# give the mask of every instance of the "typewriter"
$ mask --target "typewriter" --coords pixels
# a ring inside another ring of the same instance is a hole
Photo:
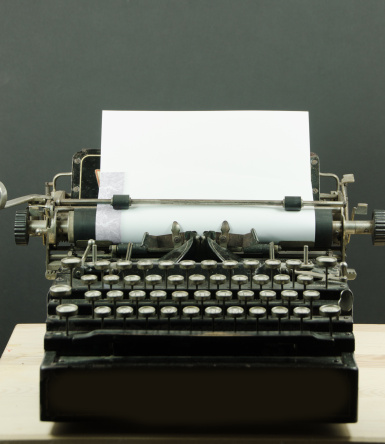
[[[28,208],[16,211],[14,231],[17,245],[27,245],[30,236],[40,236],[46,248],[46,276],[52,283],[48,291],[46,331],[44,342],[45,353],[40,372],[41,419],[53,421],[100,419],[122,420],[137,424],[224,425],[296,421],[353,422],[357,421],[358,369],[354,359],[353,296],[347,282],[355,278],[355,272],[346,263],[346,249],[352,234],[370,234],[374,245],[385,245],[385,211],[375,210],[370,220],[355,220],[355,216],[367,214],[367,204],[358,204],[349,214],[347,188],[355,178],[350,174],[340,179],[334,174],[320,173],[319,157],[312,152],[310,157],[314,201],[303,201],[295,196],[279,201],[219,201],[214,204],[283,206],[287,211],[300,211],[305,206],[314,206],[316,214],[316,238],[314,243],[296,242],[283,243],[259,242],[258,233],[232,233],[230,221],[224,221],[219,232],[182,232],[178,222],[174,222],[170,233],[159,237],[145,232],[141,243],[119,243],[95,240],[96,205],[110,205],[121,210],[152,201],[121,195],[108,199],[98,199],[97,171],[100,165],[100,150],[83,150],[72,157],[72,173],[61,173],[45,184],[45,193],[8,200],[5,186],[1,184],[0,208],[25,204]],[[335,178],[335,190],[320,192],[320,181],[325,176]],[[71,175],[71,193],[57,189],[58,178]]]

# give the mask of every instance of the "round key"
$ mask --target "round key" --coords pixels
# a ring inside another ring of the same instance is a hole
[[[269,317],[269,309],[268,311],[269,306],[269,302],[275,300],[276,298],[276,292],[272,290],[262,290],[259,295],[260,299],[264,302],[266,303],[266,315],[268,319]]]
[[[288,308],[283,306],[276,306],[272,308],[271,312],[274,317],[278,318],[278,330],[280,334],[281,332],[281,319],[287,316],[288,314]]]
[[[253,274],[255,271],[260,265],[260,261],[256,259],[245,259],[243,262],[243,264],[244,268],[249,270],[250,276],[250,288],[252,288],[252,287],[253,279],[252,281]]]
[[[249,314],[251,317],[255,317],[256,321],[256,331],[258,334],[259,330],[259,319],[265,316],[266,314],[266,310],[264,307],[258,306],[254,306],[249,309]]]
[[[179,265],[182,270],[185,270],[186,275],[185,273],[186,285],[188,289],[189,287],[189,282],[188,275],[188,271],[194,269],[196,265],[195,261],[191,260],[184,260],[180,262]]]
[[[165,286],[166,290],[168,287],[168,278],[167,280],[168,274],[168,270],[169,270],[174,267],[174,262],[170,260],[161,260],[163,261],[159,261],[158,265],[159,269],[164,270],[164,274]]]
[[[189,276],[189,283],[194,286],[195,286],[196,290],[198,289],[198,286],[202,285],[205,281],[205,276],[200,274],[193,274]]]
[[[307,290],[303,292],[303,299],[310,302],[310,319],[314,318],[313,317],[313,301],[320,299],[320,292],[316,290]]]
[[[306,291],[307,286],[313,283],[314,279],[313,276],[309,275],[302,274],[297,276],[297,282],[302,285],[304,286],[304,290]]]
[[[176,290],[177,286],[182,284],[184,280],[183,276],[179,275],[171,275],[169,276],[168,276],[167,280],[171,286],[172,284]]]
[[[69,331],[69,318],[78,314],[78,306],[74,304],[61,304],[56,307],[56,314],[61,317],[65,317],[66,321],[66,334],[68,337]]]
[[[278,274],[273,277],[273,279],[274,283],[281,286],[281,291],[283,290],[283,286],[289,283],[290,281],[290,276],[286,274]]]
[[[246,284],[248,281],[248,279],[246,275],[233,275],[231,278],[232,283],[233,283],[239,287],[239,290],[241,290],[241,286]]]
[[[265,262],[265,267],[270,270],[271,276],[270,274],[271,280],[271,288],[273,288],[273,280],[274,270],[278,270],[281,266],[281,261],[278,259],[267,259]]]
[[[114,306],[114,319],[116,319],[116,305],[117,301],[121,301],[123,298],[123,292],[119,290],[109,290],[111,291],[107,292],[107,300],[113,302]]]
[[[143,278],[145,286],[146,288],[146,280],[145,280],[148,270],[152,269],[153,267],[153,262],[150,260],[139,260],[137,264],[137,268],[143,272]]]
[[[68,285],[62,284],[56,284],[52,286],[51,286],[49,290],[50,296],[55,299],[59,299],[60,305],[63,297],[71,296],[72,292],[72,288]]]
[[[243,316],[244,312],[244,310],[242,307],[236,306],[232,306],[227,308],[227,315],[233,318],[234,320],[234,332],[238,331],[237,330],[237,320],[238,318]]]
[[[139,301],[143,300],[146,298],[146,294],[145,291],[141,290],[134,290],[129,292],[129,299],[136,303],[136,318],[138,318],[138,309]]]
[[[123,273],[123,278],[124,276],[125,271],[126,271],[132,268],[132,261],[128,260],[119,260],[118,262],[117,260],[116,266],[120,273]]]
[[[222,310],[220,307],[216,306],[210,306],[205,308],[205,315],[211,318],[212,320],[212,331],[215,331],[215,319],[220,316],[221,316],[222,312]]]
[[[165,300],[167,296],[167,293],[163,290],[154,290],[150,292],[150,300],[155,301],[157,304],[157,308],[158,320],[160,316],[160,301]]]
[[[291,303],[292,301],[296,301],[298,298],[298,292],[294,290],[283,290],[281,293],[281,299],[288,302],[288,314],[289,320],[291,317]]]
[[[133,290],[133,287],[141,282],[141,277],[137,275],[128,275],[124,277],[124,286],[128,285],[132,288],[130,289]]]
[[[187,291],[174,291],[172,294],[172,300],[179,303],[179,309],[180,319],[182,315],[181,305],[182,301],[184,301],[188,300],[189,294]]]
[[[102,287],[104,286],[103,283],[103,279],[105,271],[110,267],[110,261],[106,260],[99,260],[94,263],[95,269],[101,272],[101,275]]]
[[[325,288],[328,288],[328,272],[329,268],[332,268],[336,266],[337,262],[337,258],[333,256],[321,256],[316,258],[316,263],[318,267],[325,268]]]
[[[173,306],[166,306],[161,308],[161,316],[167,318],[168,320],[168,332],[170,332],[171,322],[171,318],[176,317],[178,312],[177,308]]]
[[[126,329],[126,320],[127,318],[132,316],[134,311],[132,307],[130,306],[121,306],[117,308],[116,312],[118,316],[119,317],[123,318],[123,328]]]
[[[250,290],[239,290],[237,294],[238,300],[242,301],[244,302],[245,318],[247,318],[247,303],[252,301],[254,298],[254,291]]]
[[[91,285],[95,284],[97,282],[98,278],[96,275],[90,274],[86,274],[81,276],[81,281],[88,287],[88,291],[92,290],[91,289]]]
[[[308,307],[300,306],[299,307],[295,307],[293,312],[296,317],[300,318],[300,326],[301,334],[303,331],[303,319],[310,315],[310,310]]]
[[[231,282],[231,277],[233,273],[234,269],[238,267],[238,262],[234,260],[226,260],[222,262],[222,265],[223,269],[228,270],[228,276],[230,288],[231,290],[232,280]]]
[[[81,258],[76,257],[72,256],[70,256],[63,258],[61,261],[62,266],[65,268],[69,269],[70,273],[70,285],[72,288],[73,283],[73,279],[72,272],[74,268],[81,265]]]
[[[201,268],[205,270],[208,270],[209,272],[216,269],[217,267],[217,261],[213,260],[203,260],[201,263]],[[210,277],[212,276],[209,276],[208,283],[208,289],[210,289],[211,280]]]
[[[341,307],[338,305],[329,304],[331,305],[324,305],[319,308],[319,312],[321,316],[330,318],[329,319],[329,331],[331,337],[333,333],[332,324],[332,320],[334,317],[338,318],[341,313]]]
[[[84,293],[85,300],[88,300],[92,305],[92,317],[94,320],[94,313],[95,305],[95,301],[100,300],[102,296],[102,294],[100,291],[96,290],[90,290]]]
[[[103,330],[104,326],[104,319],[109,316],[111,315],[111,308],[107,306],[99,306],[97,307],[96,307],[94,312],[96,317],[101,319],[101,327]]]
[[[232,291],[228,290],[218,290],[216,293],[216,298],[218,301],[218,303],[222,302],[223,319],[224,317],[225,319],[225,311],[226,301],[228,301],[232,299]]]
[[[145,278],[146,283],[150,285],[151,285],[153,290],[155,289],[155,285],[159,285],[162,281],[162,277],[160,275],[152,274],[151,275],[147,275]]]
[[[210,283],[211,283],[217,287],[217,290],[219,290],[219,286],[225,283],[226,281],[226,276],[222,274],[212,274],[209,279]]]
[[[110,287],[110,290],[112,290],[112,286],[118,284],[120,279],[118,275],[110,274],[106,275],[104,275],[102,279],[102,282]]]
[[[204,309],[204,301],[207,301],[211,299],[211,295],[210,291],[206,290],[198,290],[194,292],[194,299],[201,304],[201,315],[203,319]]]
[[[258,285],[260,286],[260,290],[262,290],[263,285],[265,285],[270,281],[270,277],[268,275],[264,274],[258,274],[253,276],[253,282]]]
[[[146,320],[146,330],[148,330],[148,321],[149,317],[154,316],[156,312],[155,308],[151,306],[143,306],[139,308],[139,315],[140,317],[144,317]]]
[[[183,308],[183,315],[190,318],[190,332],[192,332],[192,320],[193,318],[198,316],[200,311],[198,307],[194,306],[187,306]]]
[[[287,269],[291,271],[291,276],[293,289],[295,286],[295,271],[299,269],[301,267],[302,261],[299,259],[289,259],[286,261],[286,265]]]

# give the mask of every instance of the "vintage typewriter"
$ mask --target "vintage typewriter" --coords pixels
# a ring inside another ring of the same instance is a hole
[[[72,172],[59,174],[45,184],[45,194],[28,196],[8,201],[5,187],[1,185],[0,208],[28,204],[27,208],[16,212],[15,237],[17,245],[27,245],[30,236],[40,236],[46,248],[46,277],[52,281],[47,298],[47,329],[44,341],[45,355],[41,368],[41,419],[58,421],[80,419],[119,419],[140,424],[244,424],[292,421],[355,422],[357,417],[358,371],[354,358],[353,313],[353,295],[347,283],[356,276],[346,263],[346,248],[352,234],[370,234],[374,245],[385,245],[385,211],[375,209],[371,220],[355,220],[356,215],[367,213],[367,204],[359,204],[349,215],[347,187],[355,178],[349,174],[340,180],[336,175],[320,173],[318,156],[311,152],[310,160],[314,201],[304,201],[296,197],[288,197],[281,201],[219,201],[215,204],[283,206],[287,211],[300,211],[305,206],[314,206],[316,213],[316,243],[293,242],[278,244],[260,242],[254,230],[247,234],[231,232],[231,221],[224,221],[220,232],[182,232],[176,220],[169,234],[160,236],[144,233],[142,242],[114,244],[107,241],[95,241],[96,205],[111,205],[116,209],[127,209],[143,203],[158,203],[121,195],[108,199],[98,199],[98,184],[95,172],[100,166],[100,150],[84,150],[73,155]],[[325,175],[335,179],[335,191],[320,192],[320,181]],[[56,185],[62,176],[71,176],[71,192],[59,191]]]

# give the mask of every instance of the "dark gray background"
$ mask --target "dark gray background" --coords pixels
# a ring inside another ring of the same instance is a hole
[[[370,209],[384,208],[385,82],[385,2],[373,0],[254,0],[133,0],[129,1],[73,0],[0,0],[0,179],[6,184],[10,198],[43,191],[44,182],[57,173],[71,170],[71,156],[81,148],[100,148],[101,113],[102,109],[141,110],[309,110],[310,116],[311,149],[320,155],[322,172],[355,173],[356,183],[350,187],[350,203],[367,202]],[[13,238],[14,210],[0,212],[0,261],[1,267],[0,296],[0,349],[4,346],[16,323],[44,322],[45,316],[45,295],[49,284],[44,277],[44,248],[39,239],[32,239],[28,247],[16,247]],[[385,248],[372,247],[370,237],[355,237],[348,250],[348,264],[358,270],[359,277],[351,286],[355,294],[355,321],[361,323],[383,323],[385,319],[384,281]],[[182,146],[179,155],[183,164],[184,155]]]

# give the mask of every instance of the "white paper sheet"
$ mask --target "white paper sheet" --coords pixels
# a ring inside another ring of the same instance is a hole
[[[305,200],[312,200],[308,112],[242,111],[103,111],[100,197],[107,198],[115,194],[129,194],[134,199],[156,198],[213,199],[282,199],[286,196],[300,196]],[[260,240],[277,242],[294,240],[315,241],[315,210],[307,208],[299,212],[287,212],[280,208],[268,208],[235,206],[190,206],[140,205],[125,211],[117,211],[105,206],[98,206],[96,225],[96,239],[117,242],[139,242],[146,231],[154,235],[169,234],[173,220],[178,221],[183,231],[194,230],[200,233],[207,230],[219,231],[222,222],[227,219],[232,233],[245,234],[254,227]]]

